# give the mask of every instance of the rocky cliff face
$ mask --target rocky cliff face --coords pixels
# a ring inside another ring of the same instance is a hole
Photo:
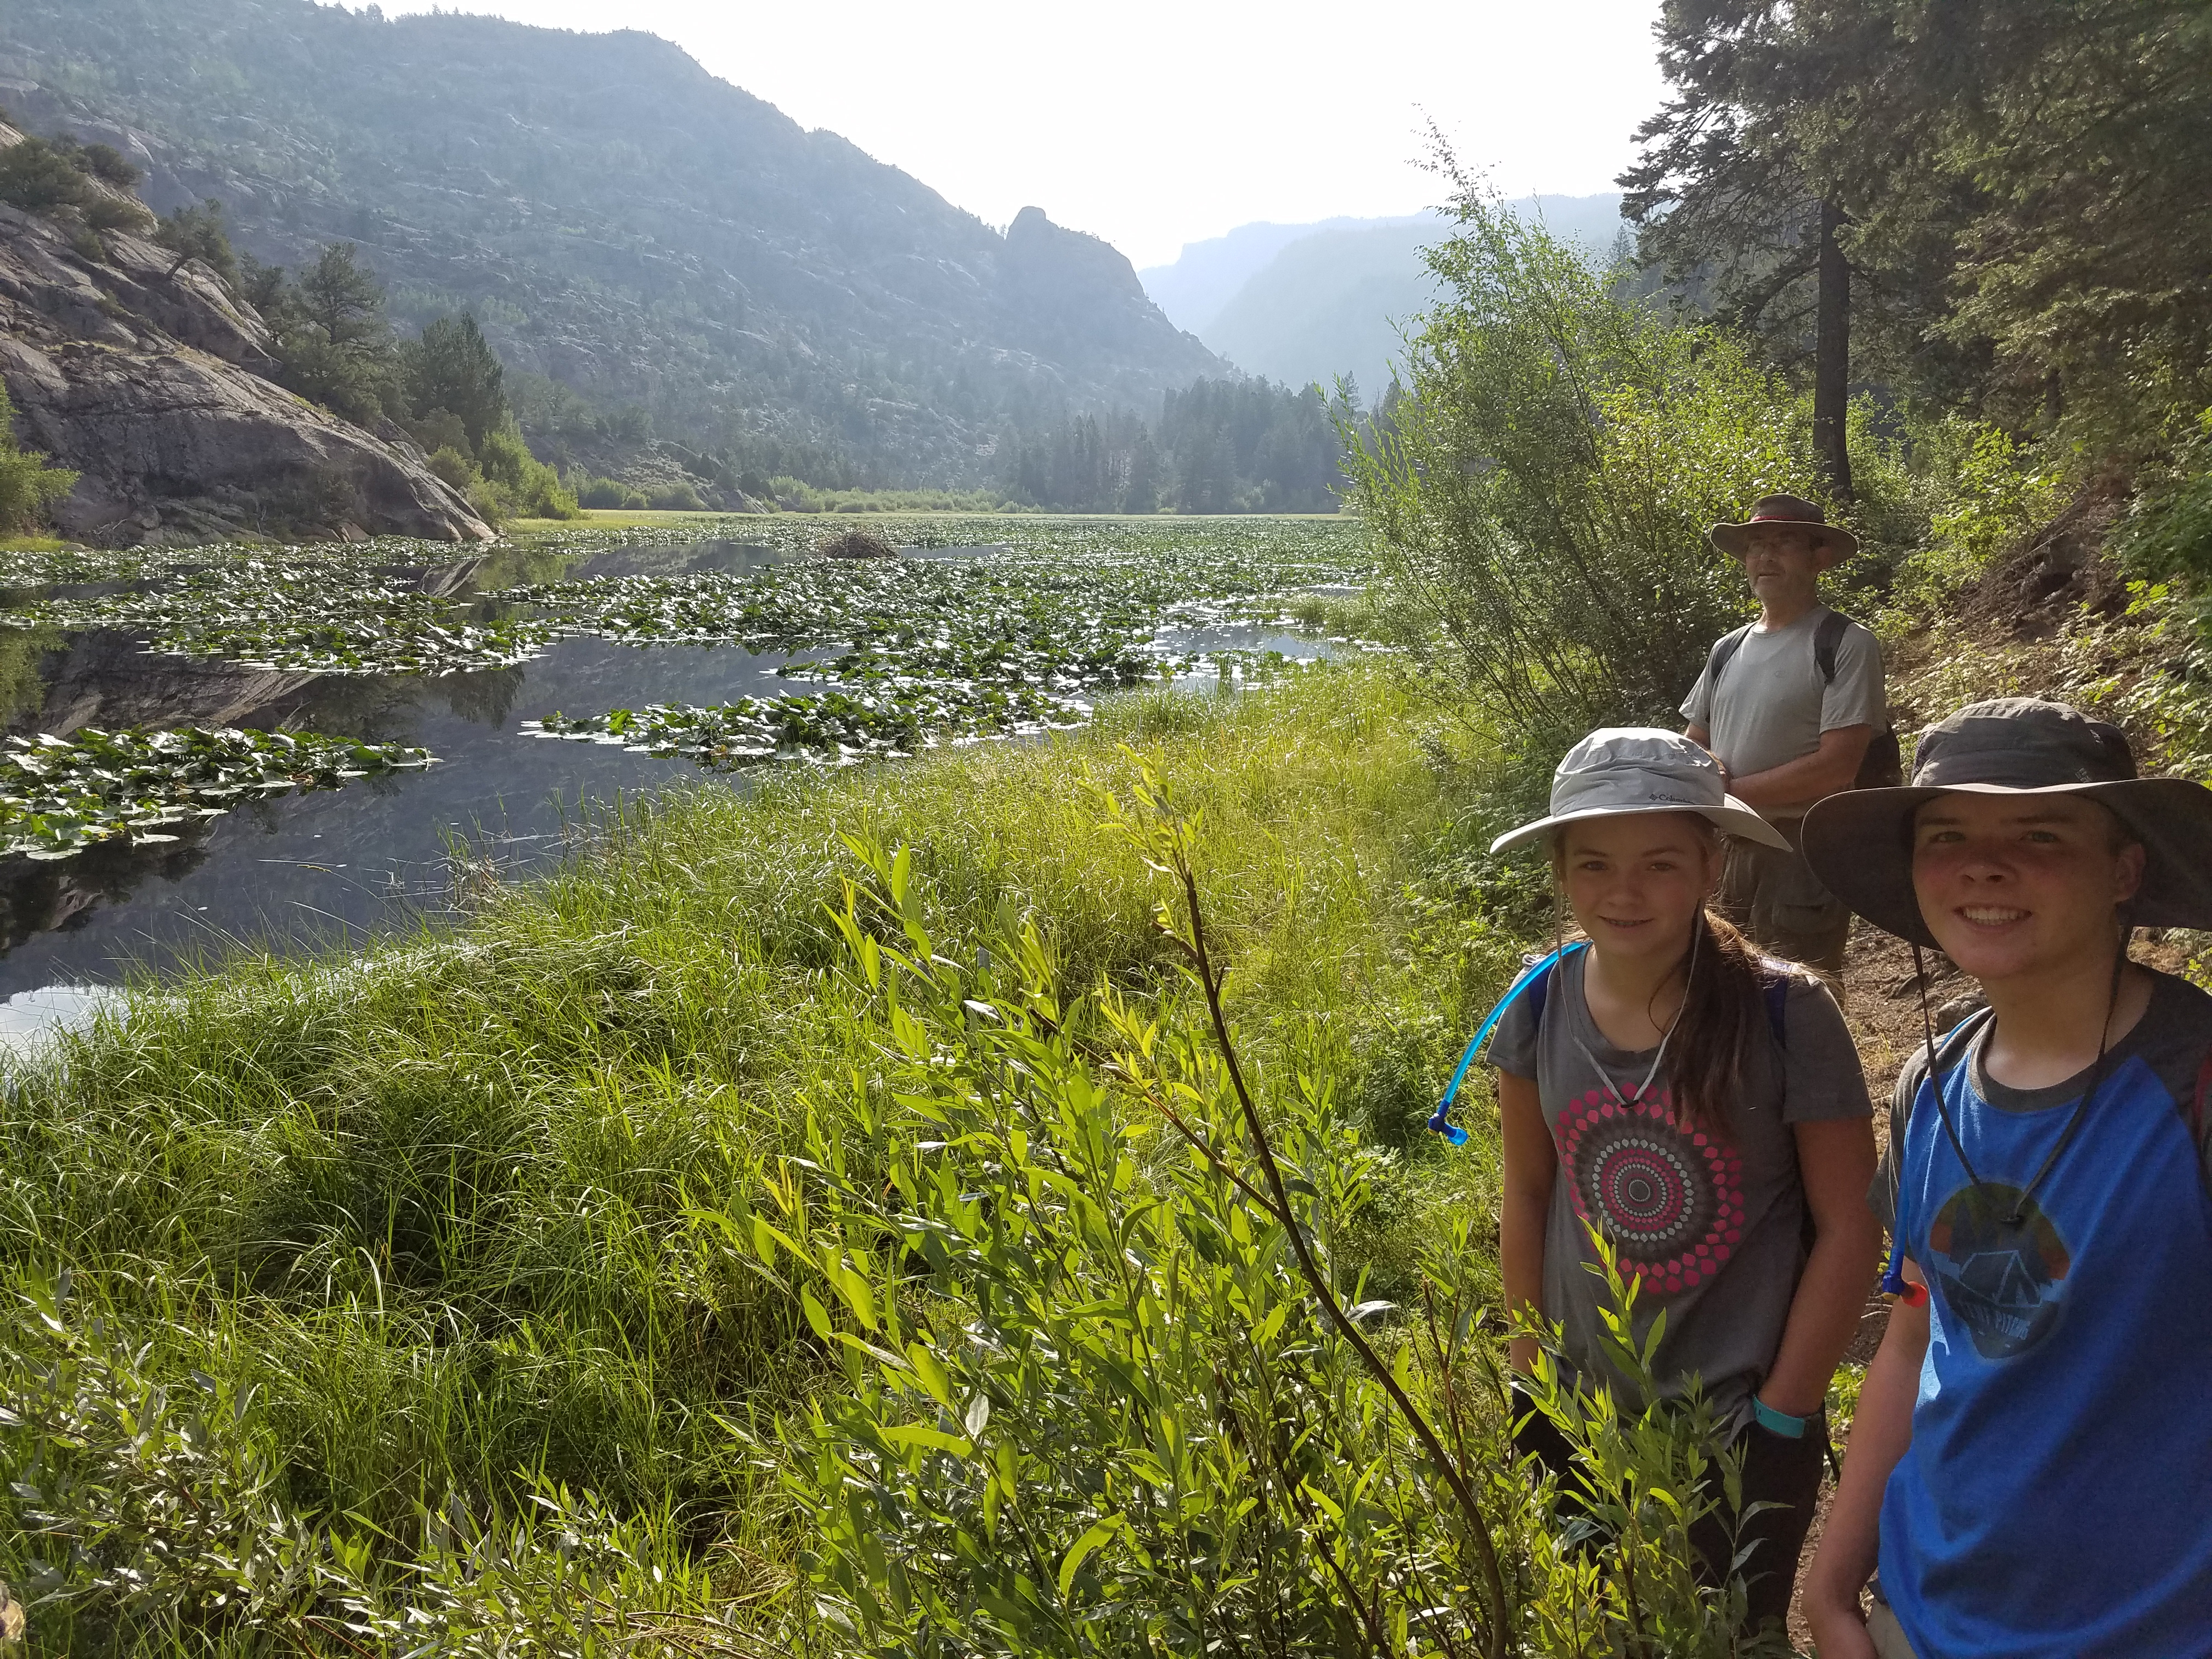
[[[173,254],[126,233],[105,233],[103,258],[89,258],[52,222],[0,205],[0,374],[17,410],[17,437],[82,477],[52,516],[64,535],[106,545],[264,537],[401,535],[446,541],[488,541],[494,532],[400,441],[395,445],[319,410],[263,377],[274,369],[264,324],[196,265],[177,270]],[[20,136],[0,126],[0,148]]]

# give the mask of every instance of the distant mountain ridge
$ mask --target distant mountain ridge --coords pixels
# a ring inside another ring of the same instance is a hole
[[[1155,300],[1170,316],[1239,368],[1295,387],[1352,374],[1365,398],[1381,393],[1403,348],[1397,326],[1427,307],[1435,296],[1419,252],[1450,234],[1449,216],[1428,213],[1388,218],[1328,220],[1305,226],[1251,224],[1208,241],[1187,245],[1176,263],[1139,273]],[[1619,194],[1582,197],[1534,197],[1508,204],[1523,215],[1539,215],[1554,234],[1602,258],[1620,231]]]
[[[29,128],[111,142],[148,171],[144,196],[160,211],[211,194],[227,203],[242,247],[262,259],[298,266],[329,240],[355,240],[391,289],[395,313],[408,324],[467,307],[509,365],[551,376],[605,410],[636,404],[686,443],[838,453],[868,482],[960,484],[993,478],[1000,438],[1091,410],[1157,413],[1163,394],[1223,365],[1157,310],[1121,254],[1028,208],[1004,235],[832,133],[804,131],[769,105],[711,76],[674,46],[641,33],[584,35],[450,14],[392,18],[296,0],[7,0],[0,5],[0,100]]]
[[[1137,273],[1151,297],[1176,326],[1200,337],[1243,286],[1291,245],[1326,232],[1381,229],[1430,222],[1432,215],[1419,214],[1381,218],[1341,216],[1298,225],[1260,222],[1238,227],[1222,236],[1185,245],[1174,263],[1142,269]]]

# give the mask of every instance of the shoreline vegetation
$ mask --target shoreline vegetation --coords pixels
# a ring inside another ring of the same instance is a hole
[[[665,1567],[709,1544],[716,1577],[787,1612],[799,1522],[775,1455],[777,1413],[802,1412],[840,1373],[794,1297],[727,1259],[705,1216],[733,1212],[757,1166],[805,1153],[808,1130],[864,1097],[884,1033],[847,969],[834,916],[845,883],[868,876],[842,836],[911,848],[910,911],[945,957],[969,962],[1025,925],[1049,941],[1072,1000],[1105,981],[1143,1000],[1160,994],[1150,873],[1076,781],[1127,794],[1140,757],[1207,823],[1203,857],[1250,1064],[1272,1084],[1304,1054],[1359,1079],[1346,1100],[1394,1176],[1351,1248],[1379,1295],[1407,1295],[1422,1238],[1454,1211],[1487,1206],[1492,1162],[1441,1157],[1418,1133],[1427,1074],[1511,962],[1504,937],[1445,921],[1424,890],[1452,866],[1455,776],[1431,759],[1471,736],[1374,666],[1324,670],[1237,697],[1144,692],[1107,702],[1093,729],[734,793],[693,787],[612,818],[571,869],[546,884],[491,895],[460,931],[393,945],[357,962],[245,961],[204,979],[137,991],[124,1020],[66,1044],[63,1066],[21,1076],[6,1127],[8,1269],[26,1320],[9,1344],[9,1398],[36,1397],[41,1367],[63,1360],[94,1413],[131,1383],[96,1371],[154,1344],[131,1375],[167,1380],[174,1426],[202,1422],[216,1467],[157,1468],[137,1450],[33,1422],[16,1430],[15,1523],[33,1556],[131,1554],[161,1530],[146,1511],[171,1480],[210,1480],[231,1509],[199,1542],[213,1553],[244,1546],[264,1501],[329,1528],[330,1549],[411,1558],[421,1510],[520,1523],[560,1488],[629,1517],[634,1545]],[[79,1613],[83,1639],[155,1614],[113,1581]],[[189,1604],[224,1570],[208,1559],[167,1573],[166,1590]],[[219,1466],[251,1452],[272,1477],[264,1494]],[[54,1274],[68,1265],[70,1303],[55,1306]]]
[[[849,511],[864,512],[871,523],[917,520],[935,523],[953,517],[1124,521],[1126,514],[1070,513],[1005,503],[997,505],[915,506],[790,511],[779,507],[754,514],[709,509],[580,509],[574,519],[515,517],[502,525],[503,540],[526,547],[574,536],[579,531],[683,531],[702,539],[749,540],[746,532],[769,523],[819,522]],[[1152,521],[1187,524],[1194,515],[1210,525],[1246,519],[1270,521],[1341,520],[1343,513],[1235,513],[1200,515],[1158,514]],[[0,553],[65,551],[82,548],[52,534],[0,535]]]
[[[1087,514],[1002,503],[994,506],[830,507],[794,511],[779,507],[758,514],[733,514],[711,510],[582,509],[577,520],[514,518],[502,526],[508,540],[529,540],[564,535],[580,529],[677,528],[696,526],[702,532],[726,532],[728,539],[743,540],[745,527],[780,520],[823,521],[850,513],[864,513],[871,523],[913,520],[934,521],[965,517],[1022,520],[1130,521],[1130,515],[1115,513]],[[1316,513],[1229,513],[1197,515],[1168,514],[1142,515],[1135,521],[1187,524],[1194,520],[1207,525],[1244,519],[1284,521],[1342,520],[1344,512]]]

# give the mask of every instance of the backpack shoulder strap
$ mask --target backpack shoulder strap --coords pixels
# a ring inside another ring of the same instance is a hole
[[[2206,1179],[2209,1187],[2212,1187],[2212,1163],[2207,1160],[2208,1131],[2212,1131],[2212,1117],[2208,1117],[2208,1102],[2212,1100],[2212,1050],[2208,1052],[2198,1070],[2191,1098],[2185,1110],[2185,1117],[2192,1143],[2197,1152],[2200,1170]]]
[[[1540,1029],[1543,1019],[1550,985],[1558,958],[1554,958],[1540,968],[1529,976],[1523,995],[1529,1007],[1532,1024]]]
[[[1831,609],[1821,620],[1816,630],[1814,643],[1816,664],[1824,684],[1833,685],[1837,670],[1837,652],[1850,624],[1850,619]]]
[[[1577,941],[1563,946],[1531,973],[1526,981],[1524,994],[1528,1003],[1532,1024],[1540,1030],[1554,969],[1570,957],[1588,948],[1588,941]]]
[[[1755,624],[1746,623],[1716,641],[1710,653],[1706,672],[1706,684],[1709,696],[1717,691],[1719,679]]]
[[[1807,970],[1792,963],[1761,953],[1755,957],[1762,984],[1763,1001],[1770,1029],[1777,1046],[1787,1046],[1787,1004],[1792,981]]]
[[[1902,1276],[1905,1261],[1902,1202],[1904,1140],[1920,1094],[1917,1085],[1900,1119],[1893,1110],[1888,1156],[1893,1240],[1880,1285],[1881,1292],[1917,1306],[1926,1301],[1926,1287],[1910,1283]],[[1992,1012],[1984,1008],[1967,1017],[1938,1039],[1931,1064],[1920,1080],[1939,1093],[1944,1081],[1971,1049],[1973,1039],[1990,1024]]]

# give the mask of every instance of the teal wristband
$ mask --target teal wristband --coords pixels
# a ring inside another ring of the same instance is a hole
[[[1808,1420],[1806,1417],[1793,1416],[1774,1410],[1755,1395],[1752,1401],[1755,1421],[1771,1432],[1787,1438],[1798,1439],[1803,1437]]]

